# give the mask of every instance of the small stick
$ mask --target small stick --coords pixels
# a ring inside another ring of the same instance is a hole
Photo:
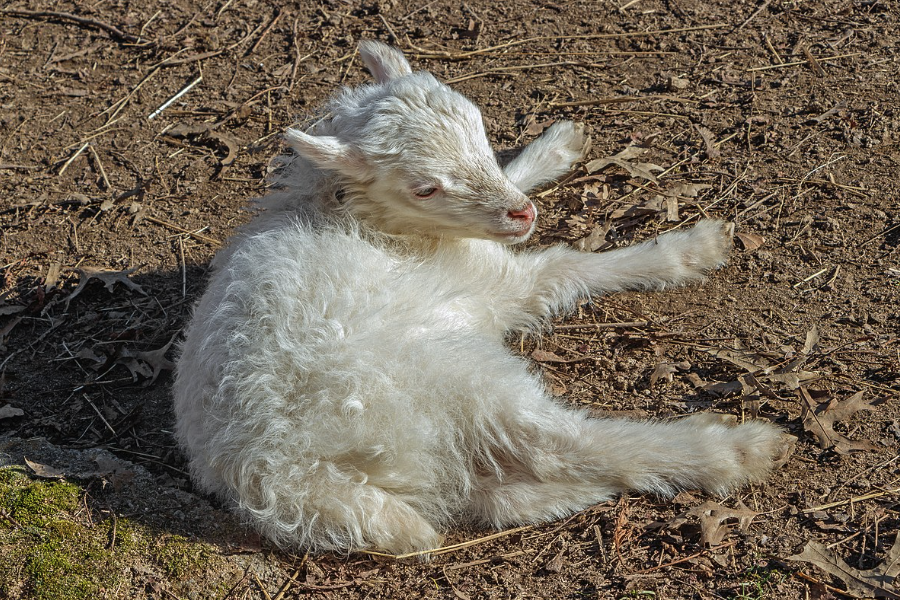
[[[14,526],[20,529],[24,529],[24,527],[4,509],[0,506],[0,517],[5,519]]]
[[[589,100],[556,103],[552,102],[547,105],[551,108],[562,108],[626,103],[640,101],[672,101],[693,104],[699,104],[697,100],[686,99],[668,95],[653,95],[651,96],[628,96],[604,98]],[[560,64],[572,64],[570,63],[557,63]]]
[[[824,268],[809,276],[797,283],[791,287],[796,288],[809,281],[821,275],[826,272],[827,272],[828,268]]]
[[[183,228],[172,223],[150,216],[145,216],[143,219],[183,233],[202,241],[218,246],[222,245],[220,241]]]
[[[631,0],[624,5],[618,8],[619,12],[624,12],[625,9],[637,3],[642,0]]]
[[[186,86],[184,88],[163,104],[155,111],[148,116],[148,120],[151,120],[158,116],[167,108],[188,92],[195,86],[202,81],[202,73],[192,82]]]
[[[798,571],[792,574],[797,578],[820,585],[827,591],[838,593],[846,597],[854,599],[858,597],[849,592],[832,586],[825,583],[800,571]]]
[[[808,62],[806,59],[801,61],[796,61],[747,69],[747,72],[753,72],[770,70],[780,68],[802,65]],[[831,56],[815,59],[817,62],[821,62],[857,56],[863,54],[862,52],[851,53]]]
[[[183,236],[178,236],[179,244],[180,256],[182,275],[182,298],[186,298],[186,267],[185,262],[184,251]]]
[[[264,39],[270,32],[275,26],[281,17],[283,13],[280,9],[275,9],[278,10],[268,25],[261,33],[259,38],[247,53],[247,55],[251,54],[256,51]]]
[[[96,406],[92,401],[87,394],[83,394],[84,398],[98,415],[107,428],[111,431],[114,436],[118,435]]]
[[[632,322],[597,323],[561,325],[557,325],[552,329],[557,330],[590,329],[626,328],[635,327],[645,327],[650,325],[650,323],[646,321],[634,321]]]
[[[733,29],[731,33],[737,32],[746,26],[750,22],[754,19],[767,8],[771,4],[772,0],[767,0],[742,23],[734,29]]]
[[[806,46],[803,46],[802,51],[813,71],[820,77],[825,77],[826,73],[817,60],[812,54]]]
[[[893,494],[900,494],[900,487],[892,489],[877,492],[873,492],[859,496],[818,506],[803,510],[802,513],[810,513],[867,500]]]
[[[106,189],[111,191],[111,185],[109,181],[102,163],[98,154],[94,148],[93,145],[89,145],[88,147],[92,154],[95,160],[103,180]]]
[[[646,574],[661,569],[685,562],[709,552],[733,546],[737,544],[737,541],[733,541],[714,546],[691,555],[650,568],[633,572],[632,575],[642,574]]]
[[[768,35],[764,36],[764,40],[768,48],[775,58],[778,63],[782,63],[783,59],[774,47]]]
[[[563,36],[540,36],[512,41],[482,49],[458,53],[442,51],[430,51],[411,45],[416,58],[428,58],[452,60],[463,60],[495,51],[540,41],[580,39],[613,39],[637,37],[646,37],[655,35],[725,28],[728,24],[713,24],[691,27],[649,31],[627,32],[615,34],[590,34]]]
[[[62,176],[71,163],[89,146],[89,142],[85,142],[75,153],[71,158],[69,158],[60,170],[59,174],[57,175]]]
[[[295,583],[301,571],[308,559],[308,553],[306,553],[302,559],[300,565],[296,568],[294,572],[282,586],[276,595],[273,600],[282,600],[284,595],[290,587],[292,583]]]
[[[576,66],[602,68],[606,66],[604,65],[590,63],[567,61],[562,62],[544,63],[539,64],[517,65],[493,68],[486,71],[473,73],[452,78],[445,81],[448,85],[471,79],[488,76],[494,74],[499,74],[511,71],[518,71],[549,67],[562,66]]]
[[[860,244],[860,246],[866,245],[874,240],[887,234],[899,228],[900,228],[900,224],[897,224],[879,233],[872,236]]]
[[[266,600],[272,600],[271,596],[270,596],[260,580],[255,572],[251,572],[252,577],[261,592]]]
[[[110,539],[107,545],[107,550],[112,550],[114,549],[117,531],[117,516],[114,510],[110,510],[112,518],[112,526],[110,534]]]
[[[427,550],[420,551],[397,555],[372,551],[363,551],[366,553],[375,556],[390,558],[397,560],[425,555],[439,555],[444,554],[503,537],[516,533],[532,529],[533,526],[528,525],[499,532],[480,538],[448,546]]]
[[[400,39],[394,31],[390,24],[388,22],[380,11],[378,15],[390,34],[393,38],[395,44],[400,44]]]
[[[123,98],[100,113],[102,115],[112,110],[114,111],[109,117],[106,124],[108,124],[114,119],[127,103],[142,86],[159,72],[159,68],[156,68],[147,75]]]
[[[227,0],[219,10],[216,15],[216,19],[218,19],[224,12],[232,4],[233,0]]]
[[[78,16],[70,13],[51,11],[39,11],[8,9],[1,11],[4,14],[26,18],[39,18],[43,17],[59,19],[64,21],[68,21],[101,29],[115,37],[123,41],[137,43],[143,41],[140,37],[129,34],[113,26],[103,22],[88,18]]]

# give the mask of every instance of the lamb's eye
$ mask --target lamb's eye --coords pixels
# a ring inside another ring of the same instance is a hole
[[[437,187],[428,187],[424,188],[421,188],[414,191],[415,196],[420,199],[427,199],[433,197],[437,193],[438,189]]]

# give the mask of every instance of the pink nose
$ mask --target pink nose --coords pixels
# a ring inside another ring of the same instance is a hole
[[[523,225],[530,224],[536,218],[535,209],[532,203],[528,203],[525,208],[518,210],[512,210],[508,211],[507,216],[514,221],[520,221]]]

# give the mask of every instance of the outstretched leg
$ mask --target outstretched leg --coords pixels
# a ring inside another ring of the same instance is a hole
[[[524,194],[542,184],[557,178],[570,170],[575,162],[582,158],[590,142],[590,137],[585,134],[584,125],[566,121],[560,121],[555,123],[533,142],[524,148],[519,155],[504,167],[505,174]]]
[[[526,425],[518,432],[508,432],[509,439],[520,439],[521,446],[501,450],[493,471],[484,470],[472,508],[475,517],[496,527],[555,519],[608,499],[628,489],[670,496],[680,489],[701,488],[712,493],[725,494],[742,485],[763,479],[787,454],[793,439],[774,426],[759,420],[731,427],[716,415],[703,414],[671,422],[645,422],[587,419],[581,413],[567,412],[545,426]]]
[[[704,220],[691,229],[666,233],[655,239],[631,246],[600,253],[580,252],[561,246],[512,256],[528,279],[522,278],[528,294],[521,294],[524,302],[516,307],[532,316],[541,319],[570,310],[578,300],[593,295],[601,295],[628,290],[659,290],[686,284],[701,279],[711,271],[725,264],[731,245],[731,230],[724,222],[715,220]]]

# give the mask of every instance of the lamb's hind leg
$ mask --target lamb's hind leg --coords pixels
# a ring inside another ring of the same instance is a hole
[[[670,496],[680,489],[700,488],[713,493],[724,494],[742,485],[761,480],[786,456],[792,439],[770,424],[758,421],[732,426],[711,415],[700,415],[672,422],[644,422],[586,419],[578,413],[570,413],[564,422],[556,421],[556,426],[527,427],[518,433],[520,440],[528,440],[518,448],[501,451],[502,472],[482,476],[473,507],[476,517],[497,527],[554,519],[608,499],[628,489]]]
[[[561,121],[554,124],[538,138],[522,150],[519,155],[504,167],[505,174],[521,191],[526,193],[537,186],[552,180],[568,172],[576,161],[582,158],[590,143],[590,137],[586,135],[583,124],[566,121]]]

